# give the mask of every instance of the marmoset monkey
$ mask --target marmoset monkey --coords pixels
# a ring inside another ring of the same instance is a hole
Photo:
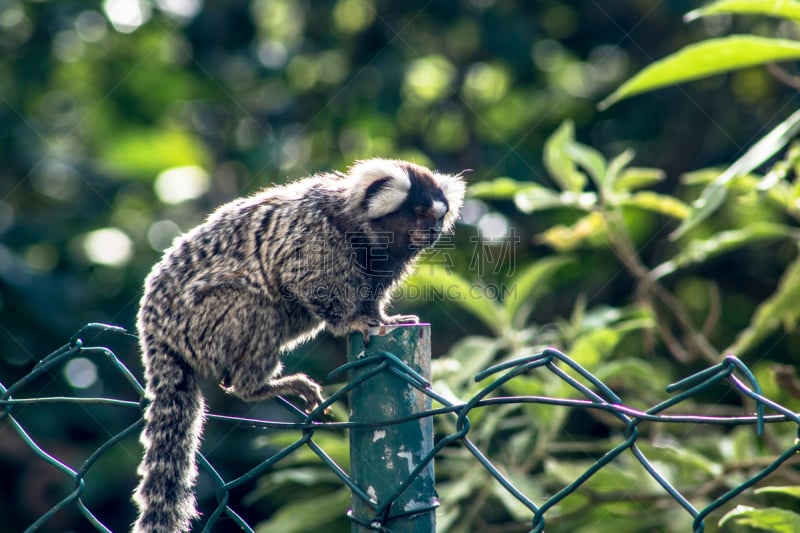
[[[462,206],[465,184],[460,175],[442,174],[405,161],[374,159],[355,163],[347,173],[318,174],[284,186],[272,187],[221,206],[201,224],[177,239],[147,277],[137,321],[145,370],[147,407],[141,440],[146,451],[138,472],[142,478],[133,496],[140,512],[133,531],[140,533],[188,531],[197,513],[193,487],[197,473],[195,459],[203,426],[204,404],[196,374],[219,380],[227,391],[247,401],[260,401],[280,395],[300,396],[311,411],[324,401],[320,386],[304,374],[281,376],[281,353],[314,336],[324,326],[336,336],[358,331],[367,336],[371,326],[419,321],[415,315],[386,315],[391,290],[408,272],[421,251],[433,245],[442,232],[451,230]]]

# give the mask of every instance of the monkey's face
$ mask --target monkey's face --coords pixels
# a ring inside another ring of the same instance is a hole
[[[409,223],[410,229],[408,230],[409,240],[409,247],[413,249],[422,249],[430,247],[434,245],[441,235],[442,231],[444,218],[447,213],[448,209],[445,203],[439,200],[435,200],[431,206],[418,206],[413,208],[414,217]]]
[[[400,209],[372,221],[371,227],[380,242],[387,244],[391,255],[396,259],[400,259],[413,256],[425,249],[432,247],[442,234],[444,218],[447,212],[447,208],[444,202],[437,200],[423,205],[410,203]]]
[[[367,198],[372,200],[373,211],[380,215],[372,220],[371,225],[373,230],[390,236],[390,252],[397,259],[414,256],[422,250],[431,247],[441,235],[449,209],[449,202],[437,179],[428,169],[407,163],[396,167],[405,179],[398,179],[390,175],[374,182],[367,192]],[[377,209],[380,202],[382,209]]]
[[[407,162],[377,159],[360,162],[351,169],[350,175],[355,191],[354,196],[360,200],[358,208],[366,214],[374,242],[387,246],[390,257],[401,262],[418,255],[420,251],[433,245],[443,232],[450,229],[458,215],[463,199],[465,185],[461,177],[435,173],[424,167]]]

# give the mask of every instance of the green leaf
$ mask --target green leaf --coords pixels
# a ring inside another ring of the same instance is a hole
[[[457,381],[461,384],[466,383],[472,384],[474,375],[490,365],[503,345],[498,340],[486,337],[472,336],[467,336],[456,342],[449,351],[447,359],[455,363],[455,369],[447,378],[447,382]],[[438,362],[444,359],[438,357]]]
[[[767,336],[782,325],[788,329],[794,327],[800,317],[800,307],[798,303],[800,299],[800,257],[798,257],[787,268],[782,277],[775,292],[757,308],[747,328],[741,332],[733,345],[725,352],[739,355],[753,348]]]
[[[773,508],[756,509],[746,506],[740,505],[735,508],[724,515],[719,522],[720,527],[732,519],[738,525],[747,526],[768,531],[775,533],[795,533],[800,530],[800,514],[785,509]]]
[[[671,238],[676,239],[708,217],[722,204],[727,194],[727,186],[729,182],[738,176],[747,174],[771,157],[793,139],[800,130],[800,111],[795,111],[793,114],[772,130],[754,145],[740,158],[729,167],[704,189],[698,198],[692,205],[692,212],[672,234]]]
[[[682,253],[656,267],[652,272],[653,279],[658,279],[668,275],[679,269],[695,264],[704,262],[714,256],[755,243],[796,236],[796,230],[788,226],[767,222],[755,222],[743,228],[720,232],[708,239],[691,241]]]
[[[684,22],[690,22],[699,18],[711,15],[726,14],[746,14],[761,15],[784,18],[792,20],[800,21],[800,3],[790,0],[721,0],[687,13],[684,17]]]
[[[586,177],[577,167],[569,151],[569,147],[574,141],[574,123],[568,119],[548,138],[544,145],[543,162],[550,175],[558,184],[562,190],[580,193],[584,188],[587,182]]]
[[[459,527],[459,523],[465,520],[463,509],[468,506],[474,501],[475,495],[484,490],[490,478],[488,472],[481,468],[470,468],[464,465],[463,461],[454,460],[440,468],[437,462],[437,469],[436,490],[442,502],[448,502],[448,505],[439,507],[436,511],[436,527],[438,531],[459,532],[469,531],[469,525]],[[455,464],[459,470],[454,474],[443,470]],[[438,479],[443,472],[442,481]]]
[[[724,170],[723,168],[717,168],[714,167],[710,168],[704,168],[691,171],[681,174],[680,180],[683,185],[690,186],[708,185],[714,181]]]
[[[599,188],[605,179],[607,171],[605,159],[600,152],[590,147],[577,142],[574,137],[574,122],[567,120],[546,141],[544,151],[544,164],[550,174],[564,191],[575,193],[581,193],[586,185],[586,175],[576,167],[581,167],[587,171]],[[623,159],[628,156],[627,152],[618,157]]]
[[[631,162],[635,156],[635,152],[631,149],[627,149],[615,157],[609,162],[603,178],[603,191],[616,191],[616,183],[627,166]]]
[[[638,310],[602,307],[598,309],[593,309],[574,321],[580,332],[575,340],[569,348],[569,355],[582,365],[594,371],[598,363],[607,359],[627,333],[644,329],[651,329],[655,326],[653,319]]]
[[[454,504],[465,501],[469,501],[474,494],[486,485],[489,475],[487,471],[481,468],[466,468],[460,473],[461,475],[454,481],[444,481],[439,483],[437,478],[436,489],[443,501],[451,502]],[[439,472],[437,468],[437,477]],[[446,465],[445,468],[450,465]]]
[[[247,505],[253,505],[260,499],[275,498],[279,495],[295,488],[300,487],[304,490],[336,485],[338,478],[331,471],[321,467],[307,467],[295,465],[289,468],[270,470],[268,474],[259,478],[256,488],[248,493],[243,501]],[[346,440],[340,437],[340,440]]]
[[[685,47],[677,52],[651,64],[623,84],[597,106],[603,111],[620,100],[645,92],[660,88],[751,66],[800,58],[800,43],[783,39],[768,38],[750,35],[734,35],[726,37],[710,39]]]
[[[350,491],[343,489],[330,493],[316,495],[312,498],[297,500],[283,506],[267,521],[260,523],[256,528],[257,533],[272,531],[279,531],[283,533],[304,533],[310,531],[321,531],[328,530],[332,524],[340,519],[350,505]]]
[[[528,214],[542,210],[567,207],[572,209],[589,210],[596,206],[598,201],[598,197],[596,193],[590,192],[575,193],[570,191],[566,191],[558,194],[551,190],[540,186],[536,186],[520,192],[514,196],[515,206],[522,212]]]
[[[605,182],[607,171],[606,161],[600,152],[593,148],[577,142],[573,140],[566,147],[567,153],[572,160],[585,169],[593,179],[597,187],[601,188]],[[622,153],[624,158],[625,152]]]
[[[639,167],[627,167],[613,183],[613,190],[619,192],[626,191],[630,191],[647,187],[663,181],[665,174],[663,170],[655,168]]]
[[[325,446],[326,453],[335,461],[346,468],[349,466],[349,447],[348,442],[339,435],[331,434],[320,435],[318,441],[321,446]],[[304,446],[286,458],[282,464],[300,465],[315,464],[322,464],[322,461],[314,451],[308,447]],[[256,442],[261,446],[274,447],[286,447],[291,445],[298,439],[289,432],[276,432],[264,437],[259,437]],[[297,465],[292,470],[298,470]],[[319,470],[324,473],[325,469]]]
[[[494,496],[500,503],[505,510],[518,522],[530,521],[531,512],[529,508],[521,502],[504,487],[498,483],[492,483],[490,486]],[[524,472],[520,470],[511,470],[504,472],[507,479],[512,482],[517,489],[528,497],[541,496],[541,489],[535,481],[528,473]]]
[[[688,216],[684,218],[682,223],[675,231],[670,234],[670,238],[674,240],[679,238],[688,231],[707,218],[723,204],[727,196],[727,191],[726,184],[719,181],[714,181],[702,191],[700,196],[692,203],[691,210]]]
[[[515,195],[533,188],[541,188],[555,196],[558,196],[551,191],[531,182],[521,182],[508,177],[500,177],[493,180],[479,182],[469,186],[468,191],[470,196],[474,198],[501,200],[513,198]]]
[[[763,176],[753,172],[737,176],[729,182],[728,186],[730,190],[742,195],[754,192],[776,203],[784,209],[791,211],[794,205],[792,198],[791,185],[784,177],[775,181],[775,174],[772,168]],[[710,168],[692,171],[681,175],[681,183],[688,186],[703,185],[713,182],[723,170]],[[782,165],[785,161],[778,161],[775,165]]]
[[[415,272],[406,282],[410,285],[433,290],[440,295],[473,315],[495,332],[503,332],[507,323],[506,314],[500,304],[485,296],[484,291],[478,290],[466,280],[440,266],[422,263]]]
[[[513,289],[510,296],[505,300],[504,304],[507,316],[511,317],[514,323],[518,325],[524,322],[540,297],[552,288],[547,283],[553,275],[564,266],[573,262],[572,258],[565,256],[555,256],[536,261],[528,267],[515,278]]]
[[[609,356],[622,338],[622,334],[614,329],[610,328],[602,328],[591,331],[580,337],[570,346],[569,351],[570,358],[591,371],[593,371],[600,361]]]
[[[556,225],[538,235],[537,240],[546,244],[561,252],[574,250],[585,243],[593,243],[605,237],[607,229],[602,214],[598,212],[592,212],[576,221],[572,226]]]
[[[796,486],[772,486],[762,487],[754,490],[754,494],[778,494],[787,495],[796,498],[800,498],[800,486],[794,485]]]
[[[632,486],[637,486],[637,495],[657,493],[661,494],[663,489],[649,476],[641,476],[637,470],[619,467],[613,464],[596,472],[582,487],[601,494],[605,493],[628,492]],[[586,472],[593,463],[580,461],[558,461],[554,459],[547,459],[544,463],[546,475],[557,483],[566,484],[571,483]]]
[[[661,373],[649,362],[639,358],[623,358],[605,362],[593,371],[594,375],[600,380],[615,387],[622,383],[633,390],[650,392],[662,390],[666,384],[661,377]]]
[[[546,209],[550,209],[563,206],[560,195],[550,189],[537,185],[537,186],[521,191],[514,195],[514,201],[516,206],[521,212],[529,214],[533,212]]]
[[[618,327],[619,324],[634,321],[639,321],[643,319],[652,321],[651,317],[645,309],[634,306],[626,307],[618,307],[605,305],[601,305],[593,307],[589,310],[585,310],[585,302],[577,303],[574,311],[573,322],[578,331],[584,332],[599,328],[613,326]]]
[[[664,195],[648,191],[644,191],[635,193],[621,202],[624,205],[632,206],[658,213],[682,220],[688,217],[691,210],[685,203],[672,196]]]
[[[642,450],[649,459],[666,463],[675,467],[682,477],[681,482],[687,483],[692,481],[696,483],[702,479],[712,479],[723,474],[724,470],[723,466],[709,457],[687,446],[677,446],[673,443],[652,444],[648,442],[639,443]]]
[[[517,208],[522,212],[528,214],[537,211],[564,207],[588,210],[595,206],[597,202],[597,194],[589,192],[574,193],[570,191],[560,192],[533,182],[522,182],[506,177],[500,177],[490,181],[481,182],[471,185],[468,190],[470,197],[491,200],[504,200],[513,199]]]

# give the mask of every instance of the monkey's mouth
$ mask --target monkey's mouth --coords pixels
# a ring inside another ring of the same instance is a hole
[[[411,248],[418,249],[432,247],[439,238],[441,234],[440,228],[434,227],[435,228],[411,230],[409,240]]]

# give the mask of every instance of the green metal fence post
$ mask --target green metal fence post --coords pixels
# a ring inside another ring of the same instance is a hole
[[[433,425],[431,416],[396,424],[390,422],[431,408],[431,398],[415,388],[406,380],[387,369],[374,375],[349,393],[351,422],[375,424],[370,427],[350,429],[351,478],[369,496],[371,501],[365,501],[354,493],[352,499],[353,533],[364,533],[380,525],[398,533],[430,533],[435,531],[435,510],[438,500],[434,487],[433,462],[429,463],[412,482],[386,510],[385,516],[376,517],[376,510],[382,508],[414,469],[418,467],[420,459],[430,452],[433,446]],[[348,345],[348,357],[351,362],[386,352],[393,354],[426,379],[430,379],[430,325],[383,326],[372,329],[369,344],[365,348],[361,334],[350,335]],[[349,376],[350,382],[376,369],[372,364],[353,367]]]

